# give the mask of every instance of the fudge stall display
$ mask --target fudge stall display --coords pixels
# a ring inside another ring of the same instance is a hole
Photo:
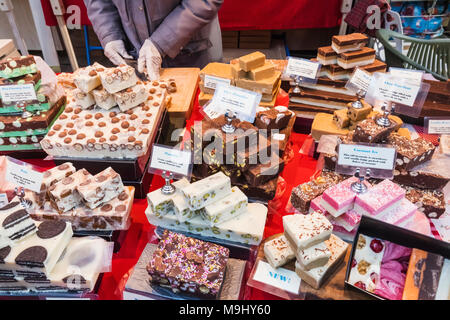
[[[16,58],[10,58],[0,62],[0,86],[8,86],[31,85],[36,99],[30,96],[32,100],[18,101],[8,101],[0,99],[0,155],[12,155],[18,157],[28,157],[27,155],[35,155],[42,150],[40,143],[44,138],[52,124],[61,112],[66,99],[65,96],[56,97],[53,92],[49,92],[49,86],[41,87],[43,81],[41,72],[38,69],[34,56],[24,56]]]

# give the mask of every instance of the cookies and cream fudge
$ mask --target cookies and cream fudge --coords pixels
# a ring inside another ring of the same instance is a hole
[[[183,222],[178,221],[176,215],[167,215],[158,217],[154,214],[149,206],[146,211],[147,218],[150,224],[167,229],[179,232],[187,232],[200,235],[206,237],[210,237],[250,245],[259,245],[263,238],[264,231],[268,210],[266,206],[258,203],[249,203],[246,212],[230,220],[224,222],[214,227],[210,226],[209,222],[202,218],[201,215],[195,215],[191,220]]]
[[[221,223],[229,220],[247,211],[248,199],[246,195],[237,187],[233,187],[230,194],[210,204],[205,206],[205,210],[203,211],[202,215],[204,219],[210,222],[211,227],[215,226]]]
[[[389,180],[385,180],[370,189],[365,193],[357,195],[355,200],[354,209],[358,214],[365,215],[374,216],[385,213],[387,211],[394,208],[399,205],[400,205],[401,201],[405,196],[405,190],[398,185],[394,183]]]
[[[34,57],[30,55],[26,56],[23,56],[15,58],[8,58],[0,61],[0,77],[9,79],[10,78],[14,78],[23,76],[27,74],[32,74],[38,72],[37,66]]]
[[[77,189],[87,207],[94,209],[99,206],[113,199],[125,190],[120,175],[116,172],[110,167],[91,178],[89,178],[80,184],[78,185]]]
[[[10,203],[0,208],[0,232],[2,236],[10,240],[5,239],[5,241],[15,243],[25,238],[30,236],[36,232],[36,227],[35,223],[31,218],[28,212],[22,205],[16,196]]]
[[[83,109],[88,109],[95,105],[95,100],[92,94],[90,93],[86,93],[78,89],[73,89],[72,93],[74,104],[76,107],[80,107]]]
[[[73,82],[79,90],[85,93],[89,93],[101,85],[101,81],[100,78],[99,73],[105,71],[104,67],[97,63],[94,64],[94,65],[83,68],[78,69],[75,73]]]
[[[331,252],[329,251],[327,246],[324,241],[320,243],[306,249],[296,250],[295,253],[297,260],[298,264],[302,266],[304,270],[309,270],[326,265],[328,261],[331,256]]]
[[[92,91],[92,94],[94,98],[96,105],[105,110],[109,110],[114,107],[118,105],[113,95],[108,93],[103,87],[101,87]]]
[[[290,244],[284,235],[281,235],[271,240],[264,243],[264,253],[265,257],[272,267],[275,268],[281,267],[287,263],[295,259],[295,254],[293,249],[292,249]]]
[[[37,273],[44,273],[48,276],[53,269],[72,237],[73,233],[71,224],[61,221],[56,220],[52,221],[46,221],[41,223],[37,223],[37,229],[36,233],[12,246],[10,246],[0,249],[0,269],[4,270],[21,271]]]
[[[135,71],[135,69],[127,65],[121,65],[114,68],[106,69],[105,71],[100,73],[101,82],[104,88],[111,94],[124,90],[135,85],[138,81]]]
[[[172,183],[176,190],[174,194],[169,195],[162,193],[161,189],[150,192],[147,196],[148,203],[154,213],[158,216],[162,216],[168,214],[175,214],[174,199],[176,197],[179,195],[183,196],[182,189],[190,184],[188,180],[183,178],[183,179]],[[183,212],[181,215],[184,216]]]
[[[354,33],[346,35],[338,35],[332,37],[332,47],[335,52],[339,54],[341,53],[359,50],[367,44],[369,40],[367,36],[361,33]]]
[[[115,100],[119,107],[122,112],[124,112],[133,108],[147,101],[148,97],[149,97],[149,93],[146,87],[139,80],[138,83],[134,86],[113,94]]]
[[[327,65],[336,64],[337,62],[338,55],[333,49],[330,45],[326,47],[322,47],[318,48],[318,52],[317,59],[319,63],[323,65]]]
[[[337,62],[338,65],[345,69],[350,69],[361,66],[368,65],[372,64],[375,60],[375,50],[371,48],[365,47],[360,50],[342,53],[338,55]]]
[[[204,298],[213,299],[217,299],[221,289],[225,276],[226,266],[229,256],[229,249],[215,244],[202,241],[169,231],[165,230],[163,235],[153,256],[147,267],[151,282],[167,287],[171,288],[174,293],[183,292]]]
[[[333,229],[332,224],[328,221],[322,213],[315,212],[307,215],[300,214],[288,215],[283,217],[284,234],[294,248],[298,250],[306,249],[319,243],[329,239]]]
[[[84,183],[87,180],[92,178],[91,174],[86,170],[82,169],[65,178],[48,188],[48,192],[50,200],[53,206],[57,211],[61,212],[66,212],[78,206],[81,202],[81,197],[77,191],[77,187]]]
[[[202,180],[193,183],[186,187],[182,188],[182,191],[185,197],[187,198],[189,206],[191,210],[197,210],[205,207],[210,204],[223,198],[226,196],[231,194],[231,185],[230,178],[221,172],[219,172]]]
[[[325,241],[328,250],[330,251],[331,255],[327,263],[323,266],[322,266],[308,270],[303,267],[298,260],[295,264],[295,270],[301,279],[307,283],[315,289],[319,289],[321,285],[325,282],[338,267],[343,260],[346,254],[348,248],[348,244],[338,237],[332,234],[329,239],[330,240]]]
[[[431,143],[420,137],[416,139],[412,140],[399,135],[394,132],[389,135],[388,139],[388,143],[396,149],[397,153],[396,166],[396,170],[406,170],[408,171],[417,166],[428,161],[432,158],[435,151],[435,146]]]

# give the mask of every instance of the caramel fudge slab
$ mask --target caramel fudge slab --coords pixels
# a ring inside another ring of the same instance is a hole
[[[341,110],[336,110],[333,115],[333,121],[338,127],[342,129],[347,128],[350,124],[350,119],[348,116],[348,109],[339,109]]]
[[[322,107],[334,109],[339,109],[346,108],[348,104],[357,100],[355,96],[333,92],[324,92],[319,90],[307,88],[303,88],[303,90],[299,93],[295,93],[291,89],[289,93],[290,101],[303,104]]]
[[[406,191],[405,197],[415,205],[417,206],[419,211],[423,212],[428,218],[433,219],[438,219],[441,215],[445,213],[445,199],[444,194],[442,191],[430,189],[420,189],[406,186],[402,186]]]
[[[223,247],[218,245],[187,237],[183,235],[171,232],[166,230],[147,267],[151,282],[162,286],[171,288],[175,293],[182,291],[202,298],[213,299],[217,299],[221,289],[225,276],[226,266],[229,256],[229,249]]]
[[[394,131],[397,124],[393,120],[388,127],[381,126],[377,124],[375,119],[366,119],[358,124],[353,135],[353,142],[376,143],[380,143],[383,141]]]
[[[388,139],[388,143],[392,145],[397,151],[396,170],[406,170],[408,171],[417,166],[428,161],[432,158],[435,151],[435,146],[431,143],[420,137],[416,139],[412,140],[404,137],[394,132],[389,135]]]
[[[266,58],[266,56],[262,53],[258,51],[241,57],[238,60],[240,68],[246,72],[248,72],[259,67],[260,67],[264,66]]]
[[[319,141],[322,135],[346,135],[349,133],[349,129],[339,127],[334,120],[334,116],[330,114],[322,113],[318,113],[315,117],[312,125],[311,132],[311,136],[315,139],[313,140]]]
[[[8,58],[4,60],[0,61],[0,77],[9,79],[23,76],[27,74],[32,74],[38,72],[38,71],[34,57],[30,55],[26,56],[23,56],[15,58]]]
[[[321,70],[322,76],[327,77],[334,81],[338,81],[349,80],[354,70],[350,69],[345,69],[340,66],[336,63],[337,64],[333,64],[322,67]]]
[[[295,255],[294,251],[288,241],[284,235],[281,235],[269,241],[264,244],[264,253],[265,257],[273,268],[281,267],[287,263],[295,259]]]
[[[333,49],[330,45],[326,47],[322,47],[318,48],[318,52],[317,59],[321,64],[325,66],[327,65],[336,64],[337,62],[338,55]]]
[[[386,72],[387,68],[387,64],[379,60],[375,59],[376,60],[372,63],[364,66],[360,66],[359,68],[366,71],[370,73],[379,72]]]
[[[275,67],[272,63],[268,62],[266,62],[263,66],[253,69],[249,71],[249,77],[251,80],[258,81],[263,79],[266,78],[272,77],[275,71]]]
[[[368,65],[372,64],[375,60],[375,49],[365,47],[360,50],[338,54],[337,63],[338,65],[345,69],[350,69],[361,66]]]
[[[207,84],[207,76],[211,76],[225,79],[230,80],[230,82],[233,86],[233,81],[232,66],[229,64],[215,62],[211,62],[213,63],[210,63],[204,68],[200,71],[200,78],[203,83],[203,84]]]
[[[352,33],[354,34],[334,36],[332,38],[332,47],[335,52],[339,54],[347,52],[359,50],[367,44],[369,40],[367,36],[363,34],[359,33]]]
[[[272,95],[276,89],[279,83],[281,76],[281,72],[275,71],[271,77],[265,78],[258,81],[247,79],[242,78],[236,80],[236,86],[245,89],[267,95]]]

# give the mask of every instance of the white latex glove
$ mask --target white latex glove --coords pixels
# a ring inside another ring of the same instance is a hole
[[[104,53],[107,58],[114,64],[118,66],[119,65],[126,64],[124,58],[129,59],[133,59],[133,58],[126,50],[123,40],[113,40],[115,41],[108,42],[105,46]]]
[[[150,80],[155,80],[159,79],[160,75],[160,71],[162,62],[162,58],[159,51],[150,39],[147,39],[144,43],[139,53],[138,66],[138,70],[141,74],[145,72]]]

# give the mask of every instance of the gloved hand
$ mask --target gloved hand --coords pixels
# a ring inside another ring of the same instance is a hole
[[[104,52],[105,56],[114,64],[117,65],[126,64],[124,58],[129,59],[133,59],[133,58],[126,50],[123,40],[113,40],[115,41],[108,42],[105,46]]]
[[[159,51],[150,39],[147,39],[144,43],[139,53],[138,66],[138,71],[141,73],[146,73],[150,80],[155,80],[159,79],[160,75],[160,71],[162,62],[162,58]]]

